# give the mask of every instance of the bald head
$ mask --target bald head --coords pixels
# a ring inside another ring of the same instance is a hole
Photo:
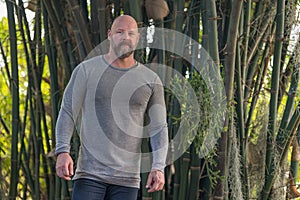
[[[114,21],[111,27],[111,30],[116,30],[114,29],[118,28],[123,25],[123,26],[125,25],[128,27],[126,28],[133,29],[137,29],[138,27],[136,20],[132,17],[128,15],[120,15],[122,16],[118,16]]]

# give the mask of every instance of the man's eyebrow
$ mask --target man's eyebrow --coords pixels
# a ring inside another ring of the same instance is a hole
[[[133,29],[127,30],[120,28],[116,28],[115,31],[126,31],[131,33],[135,33],[138,29]]]

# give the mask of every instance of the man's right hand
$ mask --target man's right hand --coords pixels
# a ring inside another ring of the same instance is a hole
[[[71,180],[71,176],[74,174],[73,171],[73,161],[69,153],[61,153],[57,156],[56,167],[56,172],[59,177],[64,179],[67,180]]]

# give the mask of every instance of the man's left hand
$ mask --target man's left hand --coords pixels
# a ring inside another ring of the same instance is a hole
[[[147,190],[148,188],[148,192],[153,192],[158,191],[163,189],[165,182],[165,180],[164,173],[159,170],[152,170],[149,174],[148,179],[146,185]]]

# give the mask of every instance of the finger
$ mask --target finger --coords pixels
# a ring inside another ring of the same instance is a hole
[[[65,171],[64,173],[63,167],[60,171],[60,177],[64,177]]]
[[[150,192],[159,191],[163,189],[164,187],[164,181],[162,181],[159,179],[157,179],[153,185],[151,189],[150,191],[149,189]]]
[[[71,180],[71,179],[68,173],[69,173],[68,170],[65,169],[67,168],[61,167],[57,169],[57,173],[58,177],[62,178],[66,180]]]
[[[61,167],[57,167],[56,169],[56,173],[58,177],[62,177],[64,173],[63,174],[63,169]]]
[[[153,187],[154,190],[157,191],[158,191],[160,187],[160,183],[158,182],[156,182]]]
[[[154,182],[154,183],[150,189],[149,188],[148,192],[153,192],[158,190],[159,186],[158,182]]]
[[[71,177],[74,173],[73,168],[73,163],[70,163],[69,168],[69,173]]]
[[[70,176],[71,176],[73,172],[71,171],[73,170],[72,167],[69,167],[73,165],[71,165],[70,164],[68,168],[67,166],[63,168],[63,178],[66,180],[71,180]]]
[[[153,182],[152,177],[152,176],[153,175],[149,174],[146,185],[146,188],[150,188],[152,184],[152,180]]]
[[[71,180],[70,176],[69,175],[61,174],[63,175],[59,178],[62,178],[66,180]]]
[[[160,184],[160,185],[158,189],[159,190],[163,190],[164,186],[164,184]]]
[[[148,188],[148,193],[150,193],[155,191],[153,187],[152,186],[149,190]]]
[[[69,181],[70,179],[71,181],[71,177],[69,176],[66,176],[62,177],[62,178]]]
[[[66,176],[70,176],[69,167],[68,166],[64,166],[63,171],[63,175]]]

